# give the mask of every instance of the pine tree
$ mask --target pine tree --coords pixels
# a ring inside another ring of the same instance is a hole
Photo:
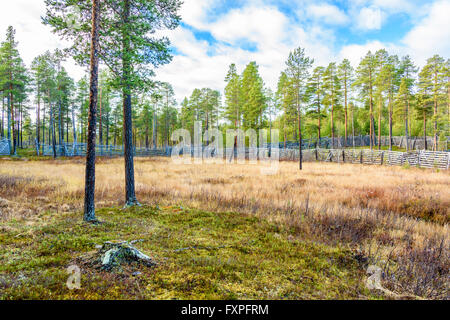
[[[377,60],[374,54],[373,55],[370,50],[366,55],[361,61],[356,71],[356,79],[353,85],[360,88],[360,94],[364,99],[368,99],[369,106],[370,138],[370,148],[372,151],[374,144],[374,115],[373,111],[374,99],[374,89],[376,76],[375,71],[376,73]]]
[[[405,124],[406,148],[409,152],[409,139],[411,131],[410,127],[411,125],[411,121],[410,117],[411,117],[410,107],[412,92],[414,86],[415,80],[415,75],[418,70],[409,56],[408,55],[403,57],[400,63],[399,69],[401,76],[403,82],[404,79],[404,85],[402,94],[405,105],[405,116],[404,114]]]
[[[31,69],[32,69],[34,84],[36,90],[35,95],[37,104],[36,113],[36,149],[38,157],[39,153],[41,140],[40,130],[41,120],[40,116],[41,112],[41,104],[43,92],[42,90],[44,81],[46,68],[45,57],[44,55],[40,55],[33,60]]]
[[[96,222],[95,211],[95,162],[96,156],[95,152],[96,138],[96,124],[98,95],[98,77],[99,57],[98,53],[99,49],[99,30],[100,0],[92,0],[92,18],[91,39],[90,68],[90,80],[89,89],[90,93],[89,98],[89,116],[88,135],[86,157],[85,184],[84,220],[87,222]]]
[[[388,80],[389,74],[388,70],[389,56],[388,52],[384,49],[380,49],[375,54],[377,61],[377,68],[375,77],[375,96],[378,106],[378,149],[381,150],[381,140],[382,124],[383,108],[385,100],[385,95],[389,84]]]
[[[447,114],[447,118],[445,121],[445,125],[444,130],[446,131],[446,135],[450,137],[450,59],[447,59],[447,60],[443,69],[446,94],[447,108],[446,112]]]
[[[423,68],[419,76],[420,80],[420,88],[423,89],[427,88],[429,92],[429,99],[431,99],[433,104],[433,129],[434,143],[433,150],[436,151],[438,150],[439,125],[440,119],[439,105],[441,105],[445,98],[446,90],[446,84],[444,81],[445,72],[444,67],[445,60],[438,55],[436,55],[429,59],[428,59],[426,64]]]
[[[344,59],[338,67],[338,76],[342,85],[344,100],[344,117],[345,125],[344,123],[345,129],[344,146],[345,148],[347,144],[348,134],[348,104],[350,92],[351,84],[352,86],[353,76],[354,70],[350,63],[349,59]]]
[[[415,109],[416,113],[416,120],[423,120],[423,128],[424,146],[425,151],[428,149],[427,138],[427,122],[428,118],[432,115],[433,105],[432,97],[430,88],[424,84],[419,80],[419,91],[416,96],[416,100],[414,104]]]
[[[394,96],[397,91],[400,84],[400,78],[398,66],[399,66],[399,58],[395,55],[391,55],[393,56],[388,56],[387,61],[381,70],[379,75],[377,79],[377,84],[383,91],[384,89],[388,100],[388,107],[389,129],[389,150],[392,151],[392,147],[393,143],[392,139],[393,135],[393,116]]]
[[[232,124],[233,124],[235,129],[239,128],[241,123],[241,91],[242,93],[240,77],[237,72],[235,64],[230,64],[229,70],[225,79],[226,85],[224,92],[225,92],[225,106],[224,115],[227,120]]]
[[[261,127],[266,104],[265,105],[264,88],[264,84],[259,72],[256,62],[252,62],[248,64],[243,72],[241,79],[242,112],[243,116],[243,126],[245,130],[251,128],[256,129]]]
[[[324,89],[323,78],[325,71],[324,67],[319,66],[314,69],[308,83],[308,94],[312,97],[311,106],[312,106],[311,110],[308,114],[312,116],[313,118],[317,118],[317,133],[318,141],[320,144],[321,134],[321,121],[323,117],[325,117],[321,108],[322,101],[324,97]]]
[[[408,88],[407,82],[405,78],[402,78],[400,84],[399,89],[396,95],[395,102],[396,110],[396,114],[398,118],[403,119],[405,126],[405,134],[408,142],[408,126],[409,110],[409,106],[411,94]],[[407,151],[408,151],[409,145],[407,141]]]
[[[285,72],[289,80],[293,85],[294,89],[295,104],[298,115],[299,148],[299,169],[302,170],[302,143],[301,120],[301,106],[302,102],[306,102],[307,90],[306,82],[309,76],[309,70],[314,62],[314,60],[306,56],[303,48],[298,48],[289,54],[288,61],[287,59],[286,63],[287,68]]]
[[[335,148],[335,122],[334,118],[336,109],[338,109],[340,105],[341,99],[341,83],[340,79],[338,75],[336,63],[332,62],[328,66],[323,75],[324,83],[323,87],[325,92],[324,103],[330,107],[330,117],[331,129],[332,143],[332,147]]]
[[[101,2],[99,20],[100,31],[99,52],[101,61],[107,65],[113,73],[115,78],[114,84],[122,91],[123,107],[123,130],[125,166],[126,206],[132,206],[138,204],[135,192],[132,115],[132,95],[141,90],[151,85],[154,74],[152,67],[155,68],[171,61],[171,55],[169,49],[170,42],[166,37],[159,38],[154,35],[158,29],[174,29],[179,25],[180,19],[177,13],[181,5],[180,0],[161,0],[157,1],[137,0],[109,0]],[[54,31],[64,37],[72,40],[73,44],[70,51],[79,62],[87,64],[89,49],[87,45],[89,36],[89,24],[91,8],[89,1],[57,0],[45,0],[47,12],[43,22],[52,26]],[[73,29],[67,21],[65,11],[73,5],[77,5],[82,14],[79,20],[79,27]]]
[[[294,136],[296,132],[295,123],[297,119],[297,111],[295,108],[295,91],[292,82],[288,78],[286,73],[282,71],[278,82],[276,95],[278,100],[280,104],[280,108],[283,112],[282,118],[281,120],[285,145],[286,148],[287,134],[288,129],[292,129]],[[291,126],[291,128],[287,128]]]
[[[7,97],[8,111],[8,139],[10,140],[11,150],[12,154],[16,154],[17,148],[18,136],[17,138],[18,131],[16,127],[16,118],[18,106],[26,89],[26,87],[28,80],[25,67],[17,48],[18,44],[15,39],[15,29],[11,26],[7,28],[6,36],[6,40],[0,44],[0,87],[3,93]]]

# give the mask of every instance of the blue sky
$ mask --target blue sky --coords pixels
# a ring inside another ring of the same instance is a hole
[[[315,59],[316,65],[322,65],[348,57],[355,67],[361,58],[367,51],[385,48],[390,52],[400,55],[410,54],[419,66],[423,65],[426,59],[435,54],[440,54],[446,58],[450,58],[450,18],[450,0],[409,1],[405,0],[352,0],[320,1],[304,0],[291,1],[285,0],[227,0],[185,0],[181,13],[183,20],[181,27],[167,34],[172,41],[175,55],[173,62],[158,71],[158,76],[174,84],[179,100],[190,93],[194,87],[208,86],[222,91],[224,84],[224,78],[230,63],[236,63],[240,71],[251,61],[256,61],[260,66],[260,71],[267,86],[275,88],[279,74],[284,68],[284,63],[290,51],[299,46],[304,47],[307,54]]]
[[[260,67],[260,72],[267,86],[274,89],[289,52],[297,47],[305,47],[306,54],[315,59],[315,65],[324,65],[347,57],[355,67],[366,51],[386,48],[389,52],[401,55],[410,54],[419,67],[435,53],[450,58],[450,0],[318,0],[185,0],[180,13],[184,22],[176,30],[160,32],[170,38],[174,55],[172,63],[158,70],[157,79],[172,83],[179,102],[195,88],[209,87],[223,91],[225,77],[229,64],[236,63],[240,72],[250,61],[256,61]],[[10,24],[16,28],[20,51],[27,65],[37,55],[48,49],[60,48],[66,45],[45,26],[40,23],[40,16],[45,13],[44,0],[0,0],[0,33]],[[67,67],[73,76],[79,78],[84,72],[68,61]]]

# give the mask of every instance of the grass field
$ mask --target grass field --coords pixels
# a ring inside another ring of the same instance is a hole
[[[33,298],[73,298],[88,299],[117,298],[132,299],[211,298],[297,299],[448,298],[450,191],[450,172],[382,166],[343,165],[328,163],[306,163],[304,171],[299,172],[295,163],[281,162],[278,174],[271,176],[261,175],[259,167],[254,165],[176,165],[166,158],[136,159],[136,190],[143,207],[122,210],[124,194],[123,173],[123,159],[102,159],[98,161],[96,197],[99,219],[105,223],[98,226],[81,223],[84,186],[84,159],[32,161],[0,159],[0,297],[4,299]],[[156,268],[131,267],[113,273],[97,270],[92,262],[95,246],[109,240],[140,240],[137,246],[159,262]],[[365,286],[368,265],[376,265],[383,269],[383,286],[395,294],[391,295],[379,290],[369,291]],[[68,275],[65,270],[71,263],[82,267],[82,289],[70,291],[65,285]]]

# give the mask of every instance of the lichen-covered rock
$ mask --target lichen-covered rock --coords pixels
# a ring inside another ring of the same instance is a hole
[[[10,205],[10,201],[6,200],[7,199],[0,198],[0,208],[5,208],[9,206]]]
[[[156,262],[151,258],[132,246],[133,242],[130,243],[126,241],[118,242],[111,242],[107,241],[109,242],[105,242],[100,250],[101,258],[101,268],[105,270],[110,270],[115,267],[119,267],[121,264],[127,263],[127,264],[135,262],[142,264],[148,267],[152,267],[156,265]]]

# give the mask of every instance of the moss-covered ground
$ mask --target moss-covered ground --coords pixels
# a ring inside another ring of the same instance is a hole
[[[379,298],[365,288],[365,272],[354,258],[351,251],[343,247],[333,247],[301,239],[288,229],[258,218],[236,213],[213,213],[183,208],[179,206],[159,208],[143,206],[124,210],[119,208],[98,209],[97,214],[101,225],[87,224],[81,221],[81,213],[62,213],[44,212],[32,222],[11,220],[1,225],[0,240],[0,299],[348,299],[368,299]],[[96,255],[96,246],[111,240],[143,240],[135,244],[138,249],[156,259],[158,266],[153,268],[136,265],[125,266],[112,272],[103,271],[94,267],[88,260]],[[67,267],[75,264],[81,268],[81,289],[69,290],[66,284],[69,277]]]

